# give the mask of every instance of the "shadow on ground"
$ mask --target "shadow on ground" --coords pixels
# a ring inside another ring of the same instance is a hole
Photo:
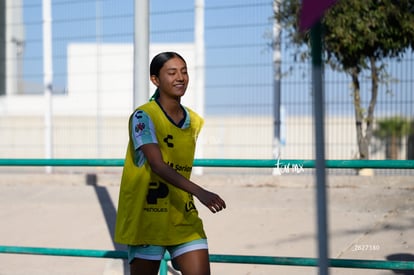
[[[99,186],[97,183],[98,179],[96,174],[86,174],[86,184],[94,187],[95,191],[101,207],[106,223],[108,231],[112,240],[114,249],[118,251],[126,251],[126,246],[118,244],[114,242],[114,238],[116,215],[117,214],[116,207],[112,201],[109,193],[105,186]],[[127,260],[123,260],[123,275],[129,275],[129,265]]]

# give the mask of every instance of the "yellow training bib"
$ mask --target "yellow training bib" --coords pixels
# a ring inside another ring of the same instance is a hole
[[[131,133],[124,165],[119,196],[118,211],[116,222],[115,242],[131,245],[175,245],[206,237],[201,219],[200,219],[191,194],[178,188],[162,179],[152,171],[147,161],[140,167],[136,166],[134,159],[134,147],[131,138]],[[182,129],[171,123],[160,107],[154,100],[138,108],[148,114],[154,124],[159,147],[165,162],[186,178],[190,178],[192,168],[197,137],[203,124],[203,119],[194,112],[188,109],[190,116],[190,127]]]

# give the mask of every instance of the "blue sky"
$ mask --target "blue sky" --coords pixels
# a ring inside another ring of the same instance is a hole
[[[270,114],[272,106],[272,52],[270,47],[272,24],[272,0],[255,1],[251,0],[205,0],[206,87],[206,112],[242,114],[246,112],[254,114]],[[54,86],[61,89],[66,86],[66,57],[67,45],[72,42],[133,43],[133,1],[95,0],[54,0],[52,13],[53,21],[53,48]],[[180,1],[150,0],[150,40],[155,43],[190,42],[194,41],[194,1],[184,0]],[[42,20],[41,0],[25,0],[24,5],[24,16],[26,40],[24,74],[27,81],[42,83]],[[288,113],[311,114],[310,94],[311,76],[309,64],[296,65],[293,72],[283,79],[282,90],[282,99],[289,107]],[[350,95],[349,78],[341,74],[332,73],[327,67],[325,76],[326,82],[326,98],[334,107],[328,110],[328,114],[345,113],[352,113],[352,99]],[[379,102],[395,101],[394,110],[399,102],[413,101],[411,89],[412,77],[413,55],[410,54],[411,62],[406,62],[404,66],[395,66],[395,62],[391,62],[390,67],[400,80],[390,86],[392,93],[385,93],[385,87],[381,87]],[[293,60],[289,49],[283,48],[283,70],[287,71]],[[413,108],[405,106],[399,111],[413,115]],[[97,16],[105,19],[96,21]],[[384,109],[379,112],[394,111]],[[365,99],[368,93],[363,93]]]
[[[259,1],[243,0],[222,1],[214,0],[205,1],[206,88],[208,91],[206,100],[208,105],[212,106],[235,104],[239,105],[238,113],[245,109],[245,105],[254,102],[258,104],[265,104],[270,107],[272,75],[270,40],[270,33],[272,25],[272,1],[266,0]],[[94,1],[62,1],[54,0],[52,14],[53,20],[53,49],[54,87],[62,89],[66,84],[66,51],[69,42],[133,43],[133,1],[110,1],[106,0]],[[194,42],[194,1],[176,1],[150,0],[150,41],[156,43]],[[42,47],[41,0],[31,1],[26,0],[24,4],[24,20],[26,24],[26,43],[24,70],[26,80],[36,82],[42,81]],[[217,107],[216,111],[222,112],[230,109],[226,107]],[[252,95],[252,87],[258,90]],[[94,20],[100,16],[105,20]],[[99,33],[101,38],[96,38]]]

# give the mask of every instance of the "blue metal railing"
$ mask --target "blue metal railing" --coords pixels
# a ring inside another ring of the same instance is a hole
[[[74,249],[64,248],[23,247],[13,246],[0,246],[0,253],[21,254],[57,256],[85,257],[100,258],[128,259],[127,252],[123,251],[107,250]],[[210,262],[221,263],[253,264],[272,265],[307,266],[318,266],[318,259],[314,258],[294,257],[251,256],[241,255],[234,255],[212,254],[210,257]],[[330,259],[329,261],[331,267],[368,269],[401,270],[414,270],[414,262],[402,261],[363,260],[355,259]],[[170,258],[167,254],[163,259],[169,262]]]
[[[283,160],[263,159],[195,159],[193,164],[194,166],[213,167],[244,167],[261,168],[290,167],[315,168],[315,160],[309,160],[285,159]],[[123,166],[125,160],[121,159],[0,159],[0,166]],[[414,160],[326,160],[326,168],[352,168],[395,169],[414,169]]]

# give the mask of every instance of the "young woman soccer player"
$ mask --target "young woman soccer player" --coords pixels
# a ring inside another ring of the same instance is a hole
[[[193,111],[181,105],[180,100],[185,93],[189,79],[185,59],[175,52],[163,52],[154,57],[150,65],[150,79],[157,89],[150,102],[138,107],[130,117],[129,124],[129,142],[122,177],[119,198],[118,213],[116,223],[115,242],[127,244],[131,274],[157,274],[166,249],[170,253],[174,267],[178,268],[184,275],[199,275],[210,274],[210,266],[207,241],[202,222],[198,215],[193,199],[193,195],[214,213],[220,211],[227,206],[221,197],[202,188],[189,180],[193,164],[196,140],[204,120]]]

